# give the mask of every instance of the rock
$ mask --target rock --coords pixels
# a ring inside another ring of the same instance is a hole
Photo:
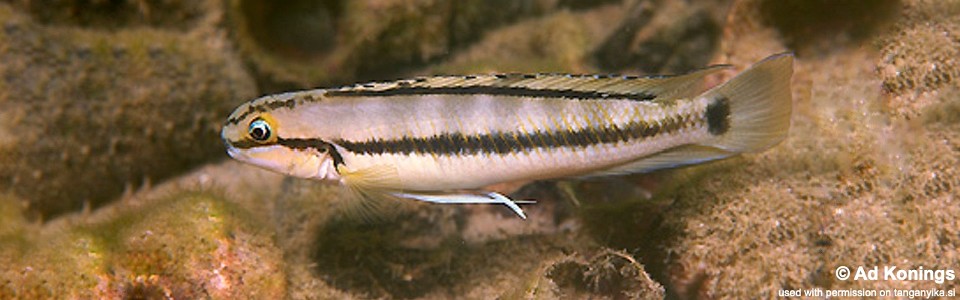
[[[837,45],[834,39],[786,37],[785,29],[750,22],[766,1],[742,1],[733,10],[723,43],[724,59],[734,62],[752,61],[782,50],[785,38],[799,48],[794,78],[794,119],[789,138],[780,145],[760,154],[749,154],[722,173],[709,173],[676,194],[674,205],[664,215],[661,231],[665,232],[667,288],[681,297],[700,298],[774,297],[781,289],[955,289],[954,283],[938,284],[933,281],[861,280],[838,280],[833,272],[839,267],[895,266],[899,269],[949,269],[960,262],[957,239],[952,238],[960,229],[954,221],[960,216],[953,195],[960,181],[951,167],[960,155],[960,126],[950,112],[957,112],[956,86],[938,85],[939,91],[923,95],[926,106],[917,106],[912,116],[897,109],[889,109],[883,74],[876,74],[884,51],[871,50],[869,46],[842,46],[825,51],[817,50],[824,44]],[[879,49],[893,49],[915,37],[907,33],[920,31],[879,31],[862,43],[890,43]],[[904,6],[906,16],[934,4],[916,1]],[[902,18],[891,28],[901,28],[910,18]],[[794,22],[813,22],[821,17],[808,14],[812,17]],[[916,61],[930,59],[918,54]]]
[[[717,48],[723,16],[727,1],[690,3],[678,1],[634,1],[627,14],[620,22],[613,34],[591,53],[597,65],[605,72],[641,71],[646,74],[675,74],[695,70],[706,66],[711,56]]]
[[[0,250],[0,257],[5,263],[0,278],[0,298],[54,298],[67,296],[83,298],[188,298],[209,297],[223,299],[250,298],[277,299],[286,295],[286,284],[281,253],[271,240],[271,234],[243,211],[210,193],[187,192],[145,202],[116,204],[110,209],[88,216],[78,215],[47,225],[21,247],[12,249],[13,245],[4,243]]]
[[[530,0],[518,1],[431,1],[427,0],[409,1],[286,1],[282,2],[231,0],[227,2],[229,27],[244,56],[253,66],[267,90],[271,92],[294,88],[306,88],[321,85],[342,84],[363,80],[387,80],[446,58],[460,49],[474,43],[488,31],[528,16],[543,14],[556,6],[555,2]]]
[[[906,1],[900,20],[891,31],[880,38],[877,43],[881,45],[881,55],[878,59],[876,72],[880,74],[883,90],[888,96],[888,109],[905,117],[915,117],[929,106],[940,103],[939,99],[951,99],[937,95],[939,91],[957,87],[960,79],[960,30],[960,3],[953,1],[934,2],[918,1]]]
[[[960,157],[960,91],[955,82],[956,1],[883,1],[868,5],[861,2],[745,0],[713,3],[525,1],[496,4],[374,1],[275,4],[255,1],[198,2],[62,1],[49,4],[32,1],[0,5],[0,84],[0,190],[0,236],[0,298],[210,297],[215,298],[640,298],[768,298],[785,289],[957,289],[955,282],[911,281],[840,281],[832,273],[838,266],[895,266],[901,269],[948,269],[960,264],[956,166]],[[230,160],[185,171],[222,154],[215,132],[227,111],[256,92],[229,49],[233,38],[265,92],[411,73],[569,72],[636,71],[670,73],[711,63],[730,63],[733,69],[707,80],[713,85],[771,54],[792,50],[796,54],[793,122],[789,139],[767,151],[691,167],[597,181],[531,184],[511,196],[539,201],[523,207],[530,219],[521,222],[504,207],[487,205],[438,205],[405,200],[389,203],[357,201],[349,191],[334,184],[288,178]],[[40,222],[32,218],[43,205],[80,207],[80,198],[96,199],[92,208]],[[860,6],[864,9],[794,14]],[[144,176],[157,183],[135,188]]]
[[[115,199],[123,193],[164,179],[211,160],[224,157],[222,148],[219,144],[219,128],[224,118],[237,104],[255,95],[254,83],[218,39],[198,31],[185,32],[147,28],[127,28],[110,31],[39,24],[15,8],[3,3],[0,7],[0,23],[4,28],[0,40],[0,147],[0,189],[11,191],[29,202],[30,217],[48,217],[87,206],[96,207]]]
[[[546,268],[542,279],[551,283],[556,287],[555,294],[560,298],[591,298],[632,299],[665,299],[665,292],[662,286],[648,276],[642,264],[638,263],[632,256],[626,253],[601,248],[594,255],[587,257],[583,255],[570,255],[553,262]]]

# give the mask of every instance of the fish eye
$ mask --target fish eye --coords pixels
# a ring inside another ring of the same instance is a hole
[[[270,126],[268,122],[262,119],[258,118],[251,122],[248,129],[248,133],[250,137],[257,141],[263,142],[268,140],[271,136],[271,130]]]

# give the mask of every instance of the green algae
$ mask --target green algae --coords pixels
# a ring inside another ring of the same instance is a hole
[[[0,195],[0,236],[17,235],[23,231],[28,224],[22,213],[23,207],[22,201],[14,197],[7,195]]]
[[[199,24],[213,5],[220,5],[215,1],[92,1],[56,0],[54,1],[13,1],[14,5],[27,12],[39,23],[60,26],[71,26],[87,28],[98,28],[109,29],[127,27],[151,27],[186,31]]]
[[[681,297],[736,298],[772,295],[784,289],[930,289],[955,289],[955,283],[838,280],[832,272],[840,266],[894,266],[901,268],[948,269],[957,264],[955,239],[957,211],[951,203],[953,188],[957,183],[950,166],[958,155],[956,146],[957,129],[944,114],[953,105],[951,88],[920,95],[913,109],[932,114],[919,116],[924,122],[911,121],[918,113],[889,108],[889,98],[880,87],[883,78],[875,73],[879,55],[891,46],[882,45],[877,49],[835,48],[824,54],[800,56],[795,77],[795,116],[790,136],[784,143],[762,154],[752,155],[744,168],[732,168],[721,176],[707,176],[696,187],[678,192],[675,204],[665,214],[662,230],[675,232],[664,242],[668,247],[666,269],[668,288]],[[746,42],[726,44],[725,53],[760,57],[770,49]],[[865,41],[902,46],[907,35],[880,33]],[[743,36],[767,36],[762,29],[748,23],[729,30]],[[928,63],[940,56],[921,54],[910,58]],[[909,15],[924,4],[909,2],[903,14]],[[815,50],[823,40],[807,40]],[[762,1],[743,3],[745,7]],[[751,18],[749,13],[737,17]]]
[[[267,233],[262,231],[248,214],[215,196],[203,193],[182,193],[139,205],[133,205],[49,226],[7,268],[3,281],[10,283],[3,291],[3,298],[48,298],[69,295],[84,298],[147,298],[160,297],[193,298],[203,296],[218,298],[250,297],[259,298],[277,298],[285,293],[285,281],[280,263],[282,257]]]
[[[627,17],[622,18],[615,31],[594,50],[591,55],[596,65],[606,72],[640,71],[647,74],[665,74],[686,72],[704,67],[717,49],[719,41],[719,34],[727,3],[702,1],[698,2],[665,1],[644,3],[638,2],[628,8]]]
[[[476,42],[486,32],[524,17],[542,14],[555,8],[556,4],[542,1],[460,1],[453,2],[435,1],[289,1],[273,3],[261,1],[232,0],[226,2],[226,13],[232,35],[245,57],[258,72],[261,83],[267,91],[346,83],[359,80],[386,79],[441,61],[462,48]],[[316,33],[308,37],[293,32]],[[318,39],[321,35],[329,38]]]
[[[561,11],[556,13],[518,23],[489,34],[486,38],[452,57],[449,61],[429,67],[427,73],[448,74],[463,74],[499,72],[518,72],[525,73],[548,72],[569,72],[577,69],[586,55],[588,48],[597,42],[591,37],[611,29],[597,28],[587,28],[586,20],[609,11],[573,13]]]
[[[894,29],[881,37],[876,43],[881,49],[881,56],[877,64],[877,71],[883,79],[883,91],[891,96],[887,103],[888,109],[906,117],[914,117],[927,106],[934,103],[929,100],[939,99],[935,96],[926,96],[925,93],[934,93],[938,90],[957,87],[956,81],[960,76],[957,59],[960,55],[960,41],[954,37],[960,33],[960,1],[925,2],[918,1],[918,3],[908,3],[911,8],[903,12],[902,20],[894,25]]]
[[[785,1],[762,1],[759,5],[760,19],[779,32],[787,46],[806,55],[815,55],[841,49],[838,45],[857,45],[875,38],[877,34],[885,31],[896,21],[902,5],[900,0],[863,1],[835,1],[813,0],[803,1],[787,0]]]
[[[630,254],[606,249],[601,249],[589,256],[585,255],[572,255],[565,257],[550,265],[543,274],[557,285],[559,291],[558,296],[577,298],[600,296],[614,298],[645,299],[662,299],[666,296],[663,287],[648,276],[642,264],[638,263]]]
[[[110,32],[36,24],[6,4],[0,5],[5,29],[0,37],[0,60],[5,62],[0,68],[4,89],[0,103],[3,118],[0,142],[0,179],[4,188],[29,201],[31,217],[45,218],[86,206],[96,207],[149,182],[166,178],[222,155],[220,147],[194,147],[218,139],[218,125],[238,100],[253,96],[253,82],[228,53],[204,43],[204,37],[153,29],[126,29]]]

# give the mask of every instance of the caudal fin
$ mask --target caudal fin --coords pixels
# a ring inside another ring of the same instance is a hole
[[[715,135],[716,139],[709,141],[707,145],[731,152],[752,152],[764,150],[781,142],[787,135],[790,125],[792,107],[791,84],[793,56],[790,52],[771,56],[757,63],[732,79],[704,93],[702,97],[712,100],[707,109],[707,119],[710,133]]]

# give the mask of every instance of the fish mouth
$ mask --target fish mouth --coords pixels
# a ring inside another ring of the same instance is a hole
[[[227,151],[227,154],[231,157],[235,159],[240,159],[242,155],[242,154],[239,148],[233,146],[228,140],[224,139],[223,141]]]

